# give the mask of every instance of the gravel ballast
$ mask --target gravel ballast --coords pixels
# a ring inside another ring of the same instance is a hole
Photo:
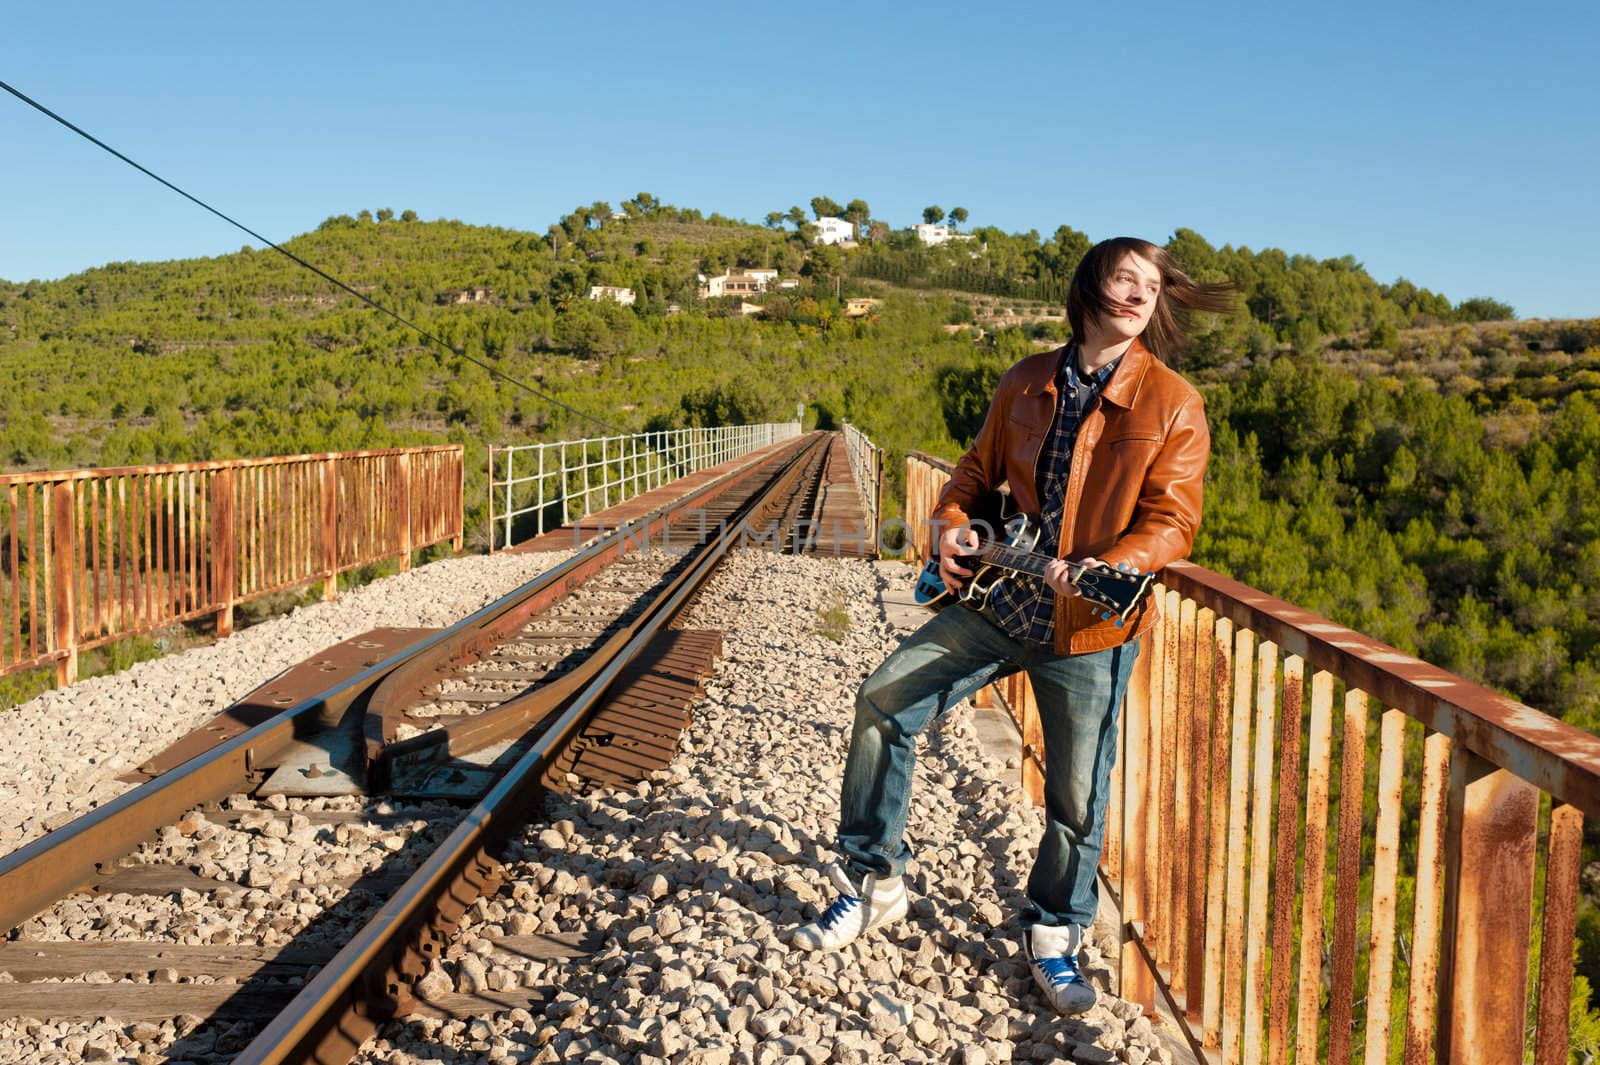
[[[870,564],[747,553],[731,558],[682,623],[724,630],[724,655],[672,765],[632,791],[549,798],[546,819],[531,826],[509,856],[514,889],[473,905],[460,930],[463,958],[437,964],[424,980],[427,991],[556,984],[557,1000],[542,1017],[521,1009],[468,1022],[425,1020],[387,1026],[357,1060],[395,1065],[452,1060],[491,1062],[746,1063],[989,1062],[1067,1060],[1141,1063],[1171,1060],[1137,1007],[1104,994],[1094,1010],[1078,1018],[1058,1019],[1037,995],[1022,954],[1018,914],[1043,815],[1023,801],[1015,769],[984,755],[966,703],[922,739],[908,837],[915,853],[907,878],[914,902],[908,919],[830,955],[790,948],[789,933],[832,900],[825,878],[856,686],[896,643],[877,606],[883,583]],[[607,945],[589,959],[543,962],[496,953],[487,936],[604,930]],[[1086,969],[1103,993],[1109,983],[1109,927],[1097,927]]]
[[[114,780],[285,669],[334,644],[379,627],[443,627],[461,619],[570,556],[566,553],[495,555],[442,560],[341,593],[337,599],[296,608],[292,613],[257,624],[209,645],[138,664],[117,674],[87,679],[69,687],[47,692],[14,709],[0,712],[0,748],[7,752],[7,767],[0,771],[0,854],[7,853],[120,794],[130,786]]]
[[[426,974],[424,992],[556,988],[548,1010],[513,1010],[468,1021],[420,1020],[386,1025],[356,1059],[367,1063],[506,1062],[729,1063],[1098,1061],[1137,1064],[1171,1059],[1136,1006],[1108,996],[1110,928],[1097,926],[1084,957],[1101,1004],[1078,1018],[1056,1018],[1034,989],[1023,955],[1018,914],[1042,819],[1016,786],[1017,770],[984,753],[966,703],[951,711],[920,743],[908,839],[915,852],[907,881],[914,902],[906,920],[829,955],[790,948],[789,933],[832,900],[825,880],[855,688],[897,642],[877,604],[886,579],[870,564],[750,553],[732,557],[682,622],[724,631],[724,652],[672,765],[633,790],[549,797],[545,812],[509,848],[510,887],[468,909],[451,955]],[[202,648],[45,696],[0,719],[0,737],[35,753],[48,778],[78,783],[60,796],[0,780],[22,798],[0,812],[0,828],[19,840],[119,792],[112,778],[283,668],[375,625],[446,625],[565,557],[498,556],[432,564]],[[250,1035],[225,1028],[197,1043],[194,1019],[158,1024],[0,1022],[0,1061],[103,1061],[229,1060]],[[194,934],[234,942],[273,927],[281,943],[299,928],[272,924],[283,885],[252,882],[248,893],[213,914],[202,899],[118,897],[101,905],[69,901],[29,932],[48,939],[111,926],[124,938],[153,937],[187,916]],[[214,836],[223,873],[240,848],[267,849],[293,871],[318,830],[296,811],[360,806],[358,799],[284,803],[284,821],[196,830]],[[605,934],[601,951],[584,959],[542,960],[496,952],[490,937],[595,930]],[[364,868],[406,842],[399,835],[350,839],[350,859]]]

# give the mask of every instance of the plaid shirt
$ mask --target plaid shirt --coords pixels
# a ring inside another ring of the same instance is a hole
[[[1057,379],[1058,395],[1056,413],[1036,463],[1036,485],[1041,505],[1039,550],[1054,554],[1061,536],[1065,498],[1071,459],[1080,423],[1114,373],[1121,357],[1090,375],[1080,375],[1077,366],[1078,347],[1075,343],[1068,352]],[[1055,592],[1041,580],[1010,574],[996,585],[988,600],[1004,630],[1015,639],[1047,645],[1053,643]]]

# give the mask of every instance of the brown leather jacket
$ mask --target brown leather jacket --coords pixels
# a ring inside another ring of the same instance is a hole
[[[1157,570],[1189,553],[1201,517],[1204,472],[1209,458],[1210,438],[1201,397],[1183,377],[1160,362],[1136,338],[1100,396],[1080,424],[1071,461],[1058,557],[1074,559],[1092,556],[1110,564],[1126,563],[1144,572]],[[966,521],[971,510],[986,493],[1009,481],[1014,508],[1032,514],[1040,510],[1034,468],[1056,411],[1058,373],[1069,347],[1024,358],[1003,376],[972,448],[960,459],[931,516],[937,532]],[[1153,624],[1160,608],[1150,598],[1122,628],[1100,619],[1088,600],[1056,597],[1055,644],[1057,652],[1077,654],[1106,649],[1136,638]]]

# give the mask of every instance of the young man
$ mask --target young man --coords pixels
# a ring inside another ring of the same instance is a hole
[[[1195,283],[1159,245],[1120,237],[1095,246],[1078,266],[1069,289],[1068,315],[1075,340],[1066,347],[1026,358],[1004,374],[973,446],[960,460],[933,513],[942,578],[955,589],[972,575],[956,558],[979,543],[968,522],[983,497],[1008,482],[1015,510],[1038,515],[1043,528],[1038,550],[1055,552],[1042,581],[1007,577],[992,591],[982,609],[946,608],[910,637],[860,687],[843,784],[838,848],[845,859],[828,870],[839,897],[816,922],[797,929],[792,940],[803,949],[837,950],[863,933],[904,917],[908,903],[902,876],[911,854],[903,841],[917,737],[938,716],[985,684],[1025,669],[1037,699],[1045,743],[1045,830],[1026,889],[1032,910],[1026,942],[1034,976],[1053,1009],[1072,1014],[1092,1007],[1096,994],[1078,971],[1076,953],[1097,908],[1096,870],[1103,838],[1109,774],[1116,756],[1116,719],[1142,635],[1156,619],[1156,605],[1148,599],[1126,625],[1107,620],[1078,595],[1063,559],[1150,572],[1188,554],[1200,519],[1203,481],[1210,443],[1201,397],[1165,362],[1181,351],[1185,312],[1231,310],[1233,286]]]

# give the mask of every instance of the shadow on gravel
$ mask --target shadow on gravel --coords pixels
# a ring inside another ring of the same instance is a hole
[[[335,904],[322,912],[288,942],[256,973],[240,982],[236,990],[211,1016],[190,1027],[179,1023],[180,1038],[166,1050],[168,1063],[229,1061],[249,1044],[261,1028],[293,999],[306,983],[388,899],[393,890],[416,870],[416,859],[425,858],[427,850],[413,850],[413,841],[434,831],[448,832],[457,820],[440,818],[438,808],[409,815],[374,816],[374,822],[428,820],[430,827],[412,836],[404,848],[358,879]],[[217,893],[216,908],[233,911],[237,907],[226,902],[222,895],[242,894],[249,889],[235,884],[224,884]]]

